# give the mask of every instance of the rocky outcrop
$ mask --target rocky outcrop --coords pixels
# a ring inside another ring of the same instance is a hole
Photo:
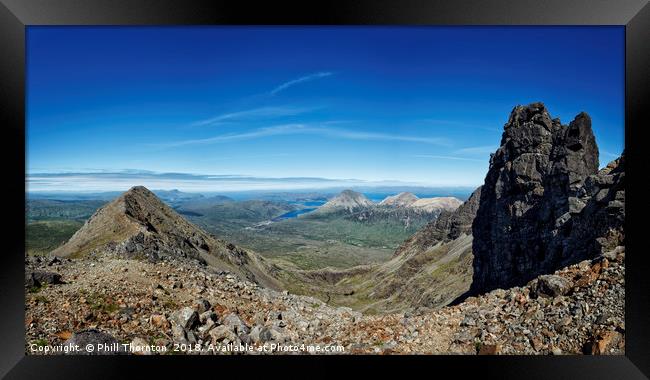
[[[624,223],[625,215],[625,152],[619,158],[611,162],[596,174],[586,178],[583,185],[577,192],[575,197],[570,198],[569,218],[559,227],[564,227],[564,231],[570,228],[567,245],[582,257],[587,257],[611,250],[618,246],[625,245]]]
[[[619,159],[598,173],[598,150],[591,127],[591,118],[585,113],[580,113],[568,126],[562,125],[559,119],[552,119],[543,103],[534,103],[527,106],[516,106],[504,128],[501,145],[491,157],[489,170],[482,188],[477,214],[472,227],[473,236],[474,270],[472,292],[477,293],[524,284],[538,275],[550,273],[563,266],[596,256],[606,250],[618,245],[624,245],[623,221],[624,217],[624,158]]]
[[[45,285],[54,285],[62,283],[61,279],[61,275],[57,273],[45,271],[33,271],[26,273],[25,280],[25,286],[29,288],[39,288]]]
[[[478,208],[481,191],[481,187],[478,187],[470,196],[467,201],[452,211],[442,211],[436,220],[429,223],[423,228],[404,242],[395,252],[393,256],[397,256],[411,250],[425,250],[441,242],[446,243],[458,238],[463,234],[471,235],[472,223],[475,217]]]

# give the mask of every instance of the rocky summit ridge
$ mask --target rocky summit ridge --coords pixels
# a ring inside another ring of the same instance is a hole
[[[383,206],[400,207],[406,207],[416,202],[419,198],[412,193],[408,192],[402,192],[393,196],[389,196],[382,200],[379,205]]]
[[[397,208],[408,208],[431,213],[445,211],[453,211],[462,204],[462,201],[454,197],[443,197],[421,198],[409,192],[403,192],[396,195],[386,197],[385,199],[378,203],[378,206]]]

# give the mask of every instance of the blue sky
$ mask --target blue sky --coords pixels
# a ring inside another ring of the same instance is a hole
[[[122,190],[136,184],[185,190],[220,190],[226,175],[228,189],[326,187],[338,182],[346,184],[402,184],[440,186],[480,186],[488,167],[489,154],[498,147],[503,126],[514,105],[542,101],[565,125],[583,110],[591,115],[603,166],[623,151],[624,99],[624,31],[622,27],[104,27],[29,27],[27,35],[27,142],[28,185],[29,190]]]

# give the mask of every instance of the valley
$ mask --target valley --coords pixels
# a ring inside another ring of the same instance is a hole
[[[461,203],[457,198],[447,197],[420,199],[420,203],[429,199],[442,199],[447,202],[423,210],[392,206],[368,200],[365,208],[347,210],[336,205],[328,205],[329,212],[315,212],[327,204],[327,198],[336,198],[336,194],[318,193],[264,194],[265,200],[255,199],[236,200],[227,196],[193,194],[176,191],[154,191],[159,198],[188,220],[212,234],[259,253],[263,256],[294,268],[308,270],[330,267],[343,269],[359,265],[383,262],[389,259],[397,247],[407,238],[428,222],[435,219],[440,210],[451,209]],[[29,252],[44,253],[62,244],[100,207],[106,203],[102,200],[74,199],[69,195],[64,201],[39,197],[28,202],[27,248]],[[438,188],[437,192],[441,193],[446,190]]]

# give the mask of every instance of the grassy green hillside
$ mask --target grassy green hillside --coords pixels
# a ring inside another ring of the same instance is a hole
[[[83,224],[83,222],[74,220],[48,220],[28,223],[26,231],[26,249],[28,254],[39,255],[47,254],[67,241]]]
[[[102,200],[62,200],[40,199],[31,199],[26,202],[26,216],[27,220],[26,231],[26,250],[28,254],[41,255],[46,254],[63,244],[72,236],[95,211],[107,202]]]

